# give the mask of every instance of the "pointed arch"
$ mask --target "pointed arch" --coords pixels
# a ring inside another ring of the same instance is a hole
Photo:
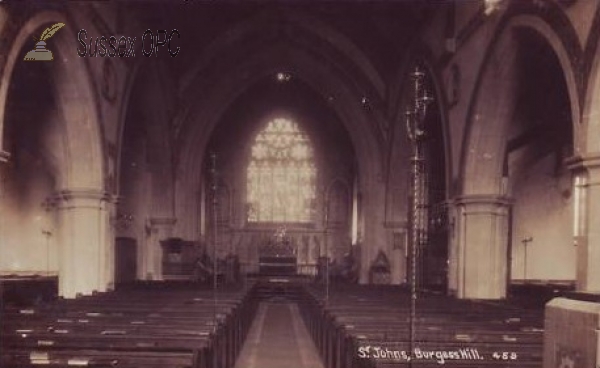
[[[59,183],[60,188],[77,188],[96,189],[104,191],[106,187],[105,178],[106,163],[104,159],[103,138],[103,131],[100,122],[96,103],[97,98],[89,71],[83,59],[74,56],[73,47],[70,41],[75,37],[74,31],[69,24],[70,20],[63,14],[51,11],[46,11],[38,13],[26,21],[19,29],[14,38],[4,64],[2,73],[4,77],[0,82],[0,142],[3,142],[2,136],[5,126],[6,103],[9,88],[16,63],[22,62],[23,56],[21,51],[25,45],[31,43],[31,36],[43,26],[58,22],[62,22],[68,24],[51,39],[56,53],[61,59],[52,61],[58,77],[56,91],[58,99],[57,103],[61,107],[65,120],[65,127],[66,157],[63,163]]]
[[[516,15],[505,22],[499,29],[489,47],[471,99],[460,167],[460,192],[467,195],[476,194],[494,194],[504,195],[502,187],[502,175],[506,134],[506,122],[512,117],[514,106],[514,91],[516,87],[515,62],[517,55],[517,47],[514,30],[528,29],[541,37],[554,52],[562,69],[570,103],[573,138],[578,136],[580,116],[580,104],[574,56],[569,50],[565,38],[572,35],[566,31],[559,32],[543,19],[532,15]],[[575,140],[574,145],[575,152],[579,150],[580,143]]]

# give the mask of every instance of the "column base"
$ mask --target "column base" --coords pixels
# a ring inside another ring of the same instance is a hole
[[[454,257],[451,261],[456,273],[456,283],[455,287],[458,298],[471,299],[502,299],[506,297],[508,270],[508,211],[512,202],[509,198],[494,195],[472,195],[457,198],[455,202],[458,212],[457,221],[458,241],[455,245]]]

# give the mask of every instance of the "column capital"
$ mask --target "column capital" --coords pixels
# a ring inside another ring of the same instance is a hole
[[[453,201],[455,206],[465,208],[465,214],[488,214],[501,215],[506,214],[507,209],[512,206],[514,202],[511,198],[504,196],[493,194],[490,195],[486,194],[477,194],[473,195],[465,195],[456,197]]]
[[[60,208],[73,208],[78,207],[101,208],[108,202],[110,202],[111,196],[106,192],[102,190],[89,188],[72,188],[68,189],[64,189],[59,191],[54,195],[53,202],[56,205]]]
[[[582,155],[573,156],[569,158],[564,161],[568,168],[573,171],[581,170],[586,169],[590,170],[591,169],[600,169],[600,152],[591,153]]]
[[[574,156],[567,159],[565,163],[574,175],[584,174],[587,178],[585,181],[585,186],[600,186],[600,152],[590,154]]]
[[[493,205],[506,207],[512,205],[514,201],[512,198],[505,196],[494,194],[473,194],[469,195],[464,195],[455,197],[452,202],[456,205]]]
[[[8,162],[10,157],[10,153],[2,150],[0,150],[0,163],[4,163]]]
[[[111,196],[106,191],[92,188],[70,188],[61,190],[56,193],[56,198],[67,201],[75,199],[103,200],[109,200]]]
[[[105,200],[111,204],[118,205],[121,201],[124,198],[121,196],[116,194],[112,194],[106,193],[106,195]]]

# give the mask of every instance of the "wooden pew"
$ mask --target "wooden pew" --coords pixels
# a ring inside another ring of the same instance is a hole
[[[108,293],[24,309],[10,307],[3,309],[3,319],[10,321],[2,326],[2,366],[60,366],[69,365],[108,366],[115,365],[129,367],[159,366],[164,367],[225,368],[232,367],[256,309],[256,301],[251,297],[252,289],[234,292],[219,292],[216,296],[209,291],[186,290],[168,291],[159,288],[152,290]]]
[[[418,343],[413,346],[424,350],[439,351],[475,348],[485,356],[486,361],[454,360],[446,362],[458,366],[541,366],[543,314],[539,311],[526,311],[501,304],[458,300],[441,297],[422,295],[418,306],[416,339]],[[358,288],[330,293],[330,299],[325,301],[323,294],[314,289],[307,288],[301,309],[303,316],[327,367],[340,367],[404,366],[408,361],[359,357],[359,349],[369,346],[393,347],[397,350],[409,350],[409,301],[407,293],[387,288],[377,290]],[[493,352],[502,350],[517,353],[518,361],[492,358]],[[439,363],[423,360],[412,362],[419,366]]]

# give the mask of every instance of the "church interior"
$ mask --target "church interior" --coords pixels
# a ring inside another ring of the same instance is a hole
[[[600,1],[595,0],[211,1],[0,1],[0,366],[8,367],[247,368],[486,367],[597,367],[600,361]]]

